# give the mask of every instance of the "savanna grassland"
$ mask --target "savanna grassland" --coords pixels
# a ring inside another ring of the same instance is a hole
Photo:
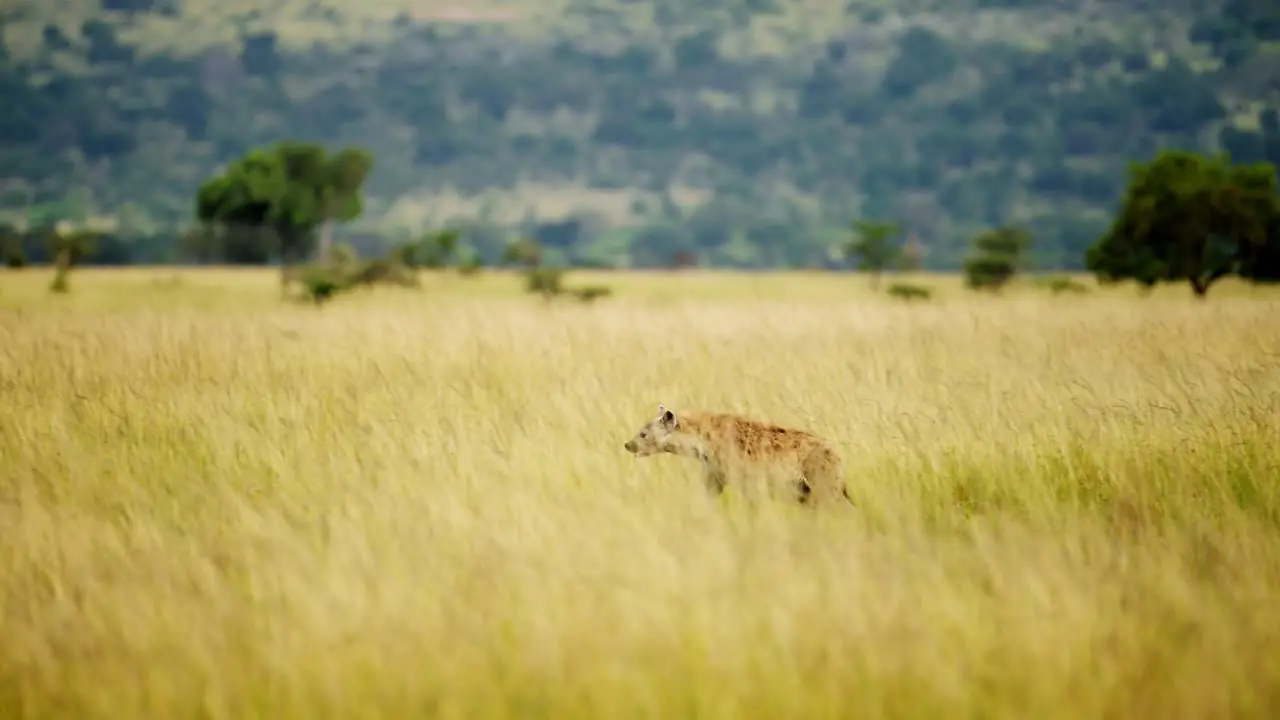
[[[940,277],[937,301],[907,307],[867,294],[863,280],[821,275],[610,275],[616,296],[593,305],[545,303],[520,296],[515,277],[426,277],[423,291],[354,292],[321,309],[282,302],[271,272],[135,270],[74,272],[70,296],[49,296],[47,271],[6,275],[0,291],[0,711],[5,717],[905,717],[1268,717],[1280,710],[1280,432],[1280,295],[1224,282],[1205,303],[1178,286],[1141,298],[1129,287],[1058,298],[1025,286],[998,298],[979,297]],[[706,497],[695,464],[669,457],[634,461],[621,446],[658,406],[734,410],[823,433],[839,446],[855,508],[808,509]]]

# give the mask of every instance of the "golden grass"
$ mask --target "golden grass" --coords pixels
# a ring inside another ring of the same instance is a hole
[[[1199,304],[1181,287],[1140,300],[1127,290],[1063,299],[1024,291],[1003,299],[970,298],[946,278],[941,302],[908,307],[869,297],[862,281],[826,276],[612,275],[619,297],[593,306],[547,305],[517,295],[514,277],[428,279],[421,293],[388,290],[342,297],[323,310],[281,303],[271,272],[187,271],[77,271],[71,297],[48,297],[45,272],[0,278],[0,715],[7,717],[842,717],[1268,717],[1280,710],[1280,441],[1280,300],[1236,287]],[[620,446],[659,404],[733,410],[813,429],[837,441],[857,507],[822,511],[706,499],[693,464],[669,457],[634,462]]]

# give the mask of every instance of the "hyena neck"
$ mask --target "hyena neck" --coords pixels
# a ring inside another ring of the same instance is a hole
[[[700,438],[694,435],[686,433],[676,433],[671,436],[665,444],[664,451],[677,456],[691,458],[703,461],[708,460],[708,453],[705,442]]]
[[[668,438],[665,444],[664,450],[669,453],[678,456],[691,458],[706,462],[709,458],[710,446],[706,435],[694,417],[685,416],[680,419],[680,426]]]

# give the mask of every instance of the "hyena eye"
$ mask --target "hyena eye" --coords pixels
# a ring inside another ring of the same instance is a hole
[[[642,431],[639,436],[643,439],[648,437],[648,432],[646,431]]]

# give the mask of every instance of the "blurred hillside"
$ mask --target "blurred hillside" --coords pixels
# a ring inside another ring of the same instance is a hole
[[[194,190],[208,174],[253,146],[288,138],[365,146],[377,156],[365,217],[348,232],[397,236],[463,218],[484,237],[474,243],[491,254],[503,229],[520,228],[572,261],[656,264],[687,250],[711,264],[743,267],[820,264],[855,216],[899,219],[925,243],[927,267],[955,267],[976,230],[1014,222],[1034,229],[1038,264],[1078,268],[1084,248],[1105,225],[1125,180],[1126,166],[1166,146],[1228,150],[1238,159],[1280,161],[1280,5],[1269,0],[1177,1],[944,0],[550,0],[443,2],[435,0],[10,0],[5,4],[0,69],[0,210],[30,222],[105,216],[140,234],[190,223]]]

